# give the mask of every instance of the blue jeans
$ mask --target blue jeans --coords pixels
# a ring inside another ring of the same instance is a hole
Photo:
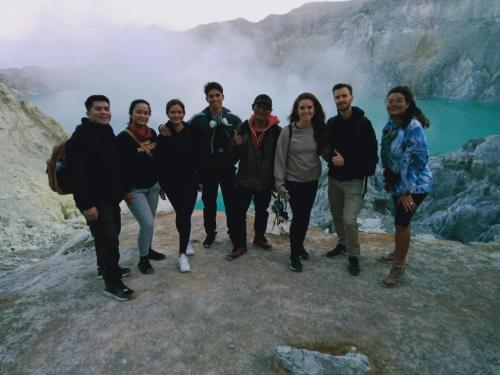
[[[160,188],[160,185],[157,183],[150,188],[142,189],[132,189],[133,197],[132,203],[127,203],[130,210],[138,222],[140,227],[138,238],[138,248],[141,257],[147,256],[152,243],[154,228],[154,220],[158,204]]]

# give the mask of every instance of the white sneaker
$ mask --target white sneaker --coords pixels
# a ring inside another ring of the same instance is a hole
[[[186,250],[186,255],[190,256],[193,255],[194,255],[194,250],[191,242],[189,240]]]
[[[189,272],[190,270],[190,264],[189,264],[187,256],[185,254],[181,254],[179,257],[179,269],[181,273]]]

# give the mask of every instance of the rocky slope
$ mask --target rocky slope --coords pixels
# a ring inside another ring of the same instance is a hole
[[[261,62],[283,73],[292,73],[311,82],[338,81],[350,81],[364,93],[379,95],[395,84],[409,84],[420,97],[433,97],[484,100],[500,100],[500,1],[459,0],[353,0],[345,3],[309,3],[285,15],[271,15],[257,24],[241,20],[203,25],[190,32],[209,46],[224,45],[240,36],[247,49],[254,49]]]
[[[481,241],[489,241],[500,242],[500,161],[497,156],[500,152],[500,136],[491,136],[469,141],[458,152],[431,158],[429,164],[434,177],[433,189],[420,207],[412,225],[416,233],[432,233],[442,238],[466,242]],[[383,191],[382,171],[379,167],[375,176],[370,178],[370,186],[359,221],[362,229],[370,231],[391,231],[393,227],[393,204],[390,196]],[[313,211],[312,218],[313,224],[329,229],[332,224],[327,195],[327,179],[326,167],[320,181],[320,186]]]
[[[213,249],[202,249],[203,231],[201,211],[193,216],[193,234],[195,254],[191,259],[192,273],[179,274],[176,263],[177,237],[173,215],[158,214],[154,243],[155,248],[167,253],[167,262],[154,262],[154,275],[141,275],[136,271],[137,255],[136,242],[137,224],[129,215],[125,215],[121,239],[121,264],[134,270],[126,283],[138,293],[132,302],[118,302],[102,295],[102,281],[96,279],[94,250],[89,246],[75,245],[60,254],[42,262],[0,275],[0,366],[2,374],[149,374],[276,374],[272,368],[273,354],[278,346],[286,345],[334,354],[344,354],[352,345],[369,358],[373,374],[497,374],[500,370],[498,271],[500,264],[500,246],[477,244],[473,246],[421,237],[413,238],[405,281],[399,289],[387,289],[380,286],[389,266],[377,263],[376,258],[393,247],[392,234],[362,234],[362,273],[357,277],[349,276],[346,257],[332,260],[322,256],[335,242],[330,235],[316,229],[310,230],[305,244],[311,255],[301,275],[288,271],[288,238],[269,234],[274,247],[270,252],[250,247],[246,256],[231,262],[223,258],[231,249],[223,227],[217,228],[220,234]],[[218,223],[225,222],[220,214]]]
[[[68,235],[72,232],[71,226],[65,220],[73,215],[74,211],[71,196],[67,197],[58,196],[50,190],[45,172],[46,168],[45,161],[50,155],[52,146],[67,138],[67,135],[58,123],[41,112],[38,108],[14,95],[10,89],[0,83],[0,156],[2,160],[0,167],[0,259],[0,268],[6,268],[17,263],[17,259],[27,253],[36,254],[35,258],[52,249],[58,242],[66,240]]]

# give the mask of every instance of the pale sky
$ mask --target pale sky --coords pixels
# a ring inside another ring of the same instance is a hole
[[[29,37],[41,30],[59,31],[68,30],[74,31],[83,27],[124,26],[132,25],[139,26],[147,26],[155,24],[173,30],[185,30],[201,24],[238,18],[244,18],[250,21],[258,21],[270,14],[283,14],[310,1],[296,0],[256,0],[252,1],[218,0],[199,1],[193,0],[72,0],[0,0],[0,40],[9,41],[19,41]]]

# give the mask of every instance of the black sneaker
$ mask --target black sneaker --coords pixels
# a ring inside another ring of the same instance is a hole
[[[301,262],[300,259],[301,258],[290,258],[290,264],[289,268],[294,272],[302,272],[303,267]]]
[[[126,301],[131,299],[134,293],[134,291],[125,286],[121,281],[116,285],[106,285],[104,290],[104,294],[108,296],[116,299],[122,301]]]
[[[330,251],[329,250],[326,254],[326,257],[332,258],[346,253],[347,251],[346,247],[342,244],[339,243],[335,248]]]
[[[203,247],[206,248],[211,248],[211,246],[215,240],[216,234],[216,232],[208,233],[204,241],[203,242]]]
[[[121,274],[121,278],[123,278],[129,276],[131,272],[130,268],[122,268],[120,267]],[[103,277],[103,272],[101,267],[98,267],[97,270],[97,279],[102,279]]]
[[[123,267],[119,267],[121,272],[121,278],[124,278],[130,275],[131,271],[131,269],[129,268]]]
[[[352,256],[348,258],[349,262],[349,266],[348,269],[351,274],[355,276],[359,274],[360,272],[359,262],[358,257]]]
[[[147,256],[143,256],[145,257],[140,257],[140,262],[139,260],[138,267],[139,271],[143,274],[151,274],[155,271],[154,270],[151,265]]]
[[[147,256],[150,260],[154,260],[159,261],[159,260],[163,260],[167,257],[165,255],[156,251],[151,248],[150,248]]]
[[[309,258],[309,254],[303,247],[302,250],[299,255],[299,258],[302,260],[308,260]]]
[[[117,284],[118,287],[122,289],[125,294],[132,295],[135,293],[132,289],[128,288],[120,279]]]

